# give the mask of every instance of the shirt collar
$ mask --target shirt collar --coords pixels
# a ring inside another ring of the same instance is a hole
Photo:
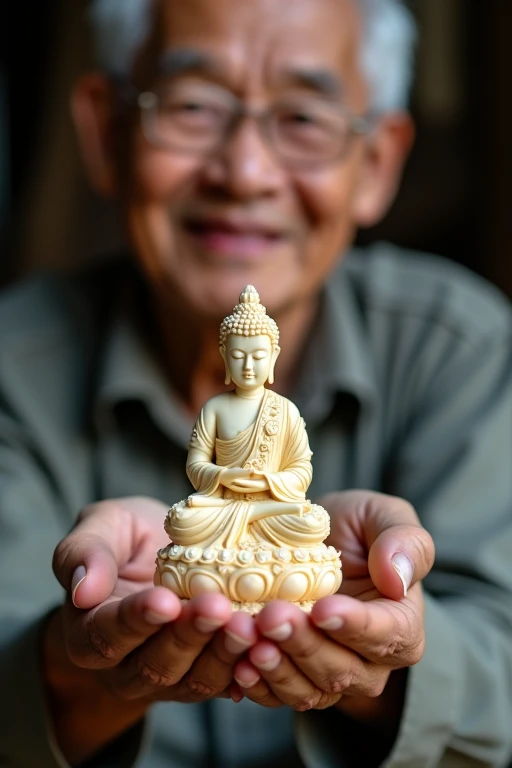
[[[297,383],[291,396],[308,422],[317,422],[326,416],[337,393],[351,394],[362,406],[371,405],[377,395],[371,355],[362,312],[358,303],[349,270],[350,261],[358,256],[348,256],[331,276],[324,288],[318,316],[306,345]],[[193,420],[185,411],[179,398],[170,385],[157,359],[146,342],[137,311],[140,307],[140,291],[136,288],[137,277],[122,284],[113,308],[111,322],[106,331],[96,393],[95,422],[100,430],[111,420],[116,405],[127,400],[143,401],[158,425],[183,447],[188,445]]]
[[[144,402],[157,424],[181,446],[187,447],[194,421],[186,412],[176,392],[172,389],[156,356],[147,341],[140,315],[140,308],[146,298],[140,288],[141,276],[137,275],[123,284],[113,307],[110,324],[106,330],[99,372],[94,414],[97,428],[101,430],[111,422],[115,407],[120,403],[132,400]]]
[[[353,260],[362,257],[352,252],[343,259],[324,286],[317,319],[304,355],[304,364],[293,397],[309,422],[320,419],[326,412],[335,395],[339,393],[352,395],[362,406],[371,406],[378,396],[370,347],[362,308],[358,300],[350,266]]]

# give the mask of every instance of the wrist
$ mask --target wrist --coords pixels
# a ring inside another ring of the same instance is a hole
[[[407,668],[392,671],[383,692],[378,697],[352,696],[343,697],[335,706],[354,720],[370,725],[374,725],[376,729],[382,728],[388,732],[392,730],[396,735],[400,723],[404,706],[407,677]]]
[[[121,700],[109,691],[102,679],[104,672],[76,667],[67,654],[62,617],[62,609],[57,609],[48,619],[42,635],[42,675],[54,737],[65,759],[72,764],[81,763],[142,718],[149,704],[141,701],[129,702]]]

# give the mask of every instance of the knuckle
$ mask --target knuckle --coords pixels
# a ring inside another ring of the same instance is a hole
[[[320,710],[321,709],[325,709],[332,706],[338,702],[341,698],[341,693],[331,693],[321,692],[321,696],[315,708]]]
[[[159,688],[165,688],[176,684],[180,680],[180,676],[171,670],[165,670],[147,661],[145,662],[141,662],[138,667],[138,677],[143,685]]]
[[[353,685],[353,673],[349,671],[337,672],[326,677],[322,684],[322,689],[325,693],[334,694],[342,694]]]
[[[433,539],[429,532],[423,528],[419,528],[415,540],[416,545],[420,559],[428,573],[434,564],[435,552],[435,547]]]
[[[422,636],[418,642],[409,647],[407,654],[407,664],[412,666],[418,663],[421,659],[423,655],[425,648],[425,640]]]
[[[402,654],[404,646],[399,640],[395,638],[390,640],[389,642],[379,646],[375,650],[375,657],[379,660],[392,660],[393,658]]]
[[[297,651],[294,655],[296,658],[305,661],[309,660],[318,653],[318,643],[312,641],[307,643]]]
[[[290,672],[291,671],[280,670],[279,668],[273,673],[272,684],[274,686],[279,686],[286,690],[288,690],[293,687],[296,682],[296,671]]]
[[[218,688],[213,685],[211,681],[207,680],[203,680],[199,678],[191,676],[187,676],[184,681],[186,686],[191,693],[204,699],[211,698],[218,692]]]
[[[317,708],[322,696],[322,691],[316,690],[311,693],[303,697],[297,701],[292,705],[294,710],[299,712],[303,712],[315,708]]]
[[[328,693],[322,690],[317,689],[314,693],[304,697],[293,705],[293,709],[300,712],[307,711],[311,709],[315,709],[320,710],[325,709],[335,704],[341,697],[341,693]]]
[[[98,661],[105,663],[106,665],[116,663],[122,654],[116,644],[104,637],[93,624],[89,628],[89,644]]]

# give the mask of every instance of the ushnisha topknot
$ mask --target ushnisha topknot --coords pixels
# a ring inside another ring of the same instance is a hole
[[[219,347],[225,347],[228,334],[244,336],[251,336],[268,335],[273,345],[278,345],[279,337],[279,331],[277,325],[273,319],[267,315],[266,309],[260,302],[259,295],[254,286],[248,284],[239,297],[239,302],[233,309],[233,313],[222,320],[220,328]]]

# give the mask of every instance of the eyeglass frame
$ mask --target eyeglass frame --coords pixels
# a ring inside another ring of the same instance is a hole
[[[294,168],[327,166],[336,163],[344,158],[349,150],[351,137],[368,135],[375,124],[376,115],[370,112],[365,115],[355,115],[342,105],[336,105],[337,111],[348,120],[347,142],[341,145],[339,151],[327,160],[289,161],[278,152],[269,136],[272,132],[264,130],[265,122],[279,102],[262,109],[251,107],[226,89],[226,93],[232,103],[236,106],[225,133],[216,144],[206,150],[196,150],[177,145],[159,138],[152,129],[154,125],[149,122],[148,116],[154,114],[158,105],[158,90],[139,90],[126,78],[118,76],[110,76],[124,102],[139,110],[142,130],[145,138],[153,146],[198,156],[206,156],[217,151],[224,141],[228,141],[237,131],[244,120],[251,119],[257,123],[261,135],[280,163],[285,166]]]

